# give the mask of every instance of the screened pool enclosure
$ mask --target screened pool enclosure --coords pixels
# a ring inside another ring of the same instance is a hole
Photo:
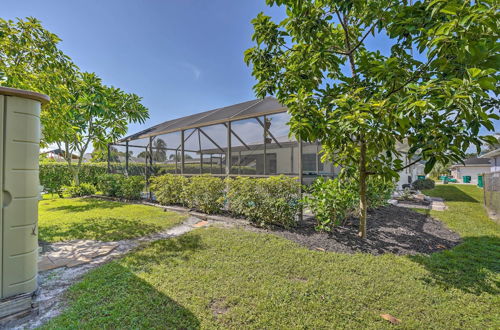
[[[108,172],[130,175],[143,175],[147,180],[152,176],[169,173],[188,176],[203,174],[210,174],[214,176],[241,176],[264,177],[281,174],[296,177],[304,184],[310,183],[318,176],[335,177],[340,170],[331,163],[322,163],[320,157],[320,145],[316,143],[302,143],[289,137],[289,133],[287,109],[274,98],[269,97],[264,99],[254,100],[192,115],[168,121],[126,137],[108,146]]]

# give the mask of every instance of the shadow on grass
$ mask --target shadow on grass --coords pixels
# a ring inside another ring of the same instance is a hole
[[[111,209],[121,207],[125,204],[118,202],[107,201],[95,199],[87,198],[85,199],[81,199],[77,201],[75,200],[71,205],[67,205],[49,208],[48,207],[47,211],[56,211],[77,212],[81,212],[88,211],[96,209]]]
[[[200,323],[196,316],[189,310],[168,296],[156,287],[139,277],[127,267],[123,265],[118,261],[100,267],[86,275],[82,281],[74,285],[70,290],[68,295],[69,301],[69,306],[62,314],[54,319],[48,324],[48,328],[77,328],[102,329],[131,328],[136,329],[141,328],[145,329],[154,328],[177,329],[200,329]]]
[[[189,260],[191,256],[199,250],[204,248],[199,235],[191,233],[174,238],[156,241],[147,246],[147,249],[143,249],[130,256],[127,260],[128,265],[135,271],[143,271],[149,273],[157,266],[163,267],[167,265],[170,267],[183,263]]]
[[[424,266],[431,274],[431,278],[424,281],[434,283],[446,288],[454,287],[466,292],[479,295],[481,293],[500,294],[500,282],[494,276],[500,272],[500,238],[492,236],[480,236],[478,237],[468,237],[463,239],[463,243],[450,250],[445,251],[426,256],[422,255],[409,256],[410,259]]]
[[[474,198],[468,194],[457,187],[452,185],[436,185],[435,189],[429,190],[423,190],[423,194],[435,197],[441,197],[445,199],[445,201],[458,202],[465,202],[480,203],[480,201]]]
[[[63,226],[54,225],[46,227],[40,227],[39,232],[40,240],[47,241],[63,241],[77,239],[88,239],[104,241],[115,241],[125,239],[129,239],[144,236],[161,230],[162,227],[150,224],[146,224],[138,220],[131,220],[107,217],[103,218],[89,218],[82,222],[68,224]]]

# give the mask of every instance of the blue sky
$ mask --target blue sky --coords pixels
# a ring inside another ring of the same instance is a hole
[[[1,11],[2,18],[13,19],[17,17],[33,16],[42,21],[44,27],[62,38],[61,49],[71,57],[81,70],[95,72],[108,84],[142,96],[144,105],[150,109],[150,118],[145,125],[130,125],[129,134],[144,128],[167,120],[255,98],[252,91],[254,80],[249,69],[243,61],[243,52],[253,45],[251,38],[253,30],[250,22],[261,10],[277,19],[284,17],[282,9],[265,7],[265,0],[82,0],[78,1],[58,0],[2,0]],[[496,122],[496,129],[500,132],[500,122]],[[372,41],[378,44],[387,42],[383,40]]]

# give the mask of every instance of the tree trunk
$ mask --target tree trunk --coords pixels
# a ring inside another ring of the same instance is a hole
[[[358,234],[361,238],[366,239],[367,225],[367,199],[366,195],[367,191],[367,183],[366,160],[366,143],[362,141],[360,148],[360,159],[359,163],[360,169],[359,187],[360,207],[360,219],[359,230]]]
[[[73,175],[73,185],[78,186],[80,184],[79,179],[79,172],[80,166],[71,166],[71,170]]]

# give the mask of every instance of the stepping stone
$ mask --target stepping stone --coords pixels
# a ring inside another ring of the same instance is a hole
[[[118,243],[104,243],[96,241],[84,240],[74,241],[62,243],[55,243],[53,246],[53,251],[49,252],[42,256],[39,262],[39,272],[61,267],[74,267],[91,262],[93,258],[103,256],[108,254],[118,246]]]
[[[57,268],[61,267],[60,266],[53,263],[48,257],[45,256],[41,258],[41,259],[38,263],[38,270],[41,271],[45,271]]]
[[[431,206],[432,210],[438,211],[442,211],[447,210],[447,209],[446,205],[442,202],[434,201]]]
[[[91,262],[92,260],[92,258],[82,258],[84,257],[73,260],[66,265],[66,267],[70,268],[74,267]]]
[[[195,224],[194,223],[194,227],[202,227],[207,225],[208,223],[208,221],[201,221],[199,222]]]

